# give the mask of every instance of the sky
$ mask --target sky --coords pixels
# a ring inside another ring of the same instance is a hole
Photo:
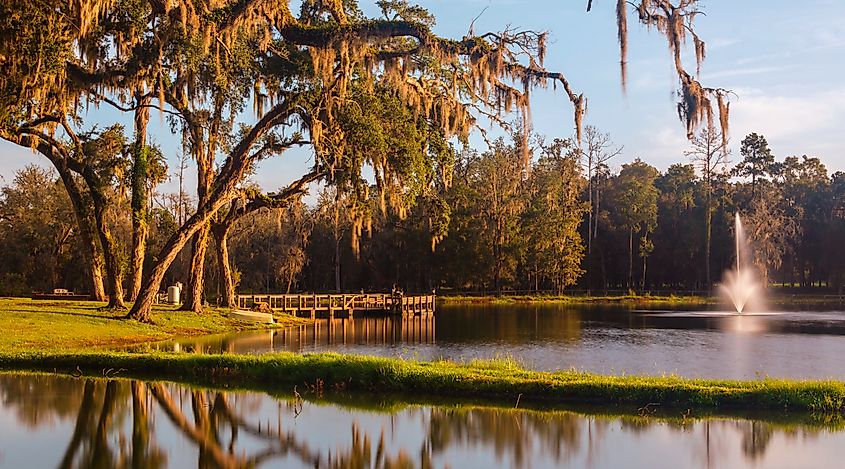
[[[738,162],[740,140],[751,131],[765,136],[776,158],[805,155],[819,157],[831,172],[845,170],[845,79],[845,0],[805,0],[799,4],[784,0],[703,0],[704,15],[697,18],[696,31],[708,46],[701,77],[703,85],[732,90],[730,133],[731,161]],[[630,16],[627,94],[621,90],[614,0],[593,0],[593,11],[585,13],[586,0],[423,0],[415,2],[431,11],[437,19],[436,32],[443,37],[461,38],[475,17],[475,32],[498,31],[509,27],[549,32],[546,68],[564,73],[576,91],[588,97],[588,112],[584,122],[610,134],[615,144],[624,148],[622,154],[610,162],[613,170],[638,157],[663,171],[673,163],[689,163],[683,152],[689,148],[684,125],[678,120],[675,104],[678,84],[664,37],[635,23],[635,15]],[[533,92],[532,117],[535,131],[550,138],[573,136],[574,128],[571,106],[563,91],[541,90]],[[253,179],[266,190],[274,190],[301,176],[311,158],[309,150],[298,150],[262,163]],[[44,158],[4,141],[0,143],[0,185],[10,183],[15,171],[28,164],[48,165]],[[150,139],[160,145],[168,157],[173,176],[160,190],[175,193],[180,143],[154,111]],[[107,109],[90,111],[100,128],[119,121],[131,129],[131,118]],[[360,0],[364,12],[374,16],[379,14],[374,1]],[[192,169],[187,170],[186,186],[196,187]],[[690,49],[687,53],[688,70],[694,70],[694,57]],[[477,135],[471,139],[474,146],[483,147],[483,142]]]

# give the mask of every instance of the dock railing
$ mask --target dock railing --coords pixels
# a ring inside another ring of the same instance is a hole
[[[360,293],[358,294],[255,294],[237,295],[237,308],[242,309],[249,309],[260,303],[264,303],[274,310],[293,314],[325,312],[331,313],[338,312],[352,313],[363,312],[402,314],[429,314],[435,312],[436,295],[400,295],[385,293]]]

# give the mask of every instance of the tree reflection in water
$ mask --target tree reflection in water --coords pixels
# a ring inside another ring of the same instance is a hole
[[[51,428],[67,423],[66,444],[56,457],[59,468],[154,468],[183,465],[186,447],[195,452],[197,467],[231,468],[286,465],[328,468],[426,468],[457,464],[466,454],[488,454],[501,466],[524,467],[536,465],[539,458],[559,467],[576,463],[588,466],[615,449],[620,434],[632,442],[646,435],[659,432],[696,441],[687,452],[699,465],[717,467],[725,462],[725,454],[732,452],[747,464],[756,464],[765,456],[775,436],[804,441],[820,432],[821,428],[798,426],[777,427],[765,422],[737,420],[661,420],[646,416],[587,416],[570,412],[547,412],[471,407],[401,406],[397,409],[358,401],[355,408],[319,400],[305,403],[305,411],[300,414],[301,403],[289,397],[272,398],[261,394],[204,390],[179,385],[125,380],[81,379],[43,375],[0,375],[0,408],[28,429]]]

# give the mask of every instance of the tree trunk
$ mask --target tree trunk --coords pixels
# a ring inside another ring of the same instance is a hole
[[[91,216],[88,205],[86,204],[81,191],[73,177],[68,170],[62,168],[58,165],[54,165],[58,171],[72,204],[79,232],[83,255],[88,266],[91,279],[91,298],[96,301],[106,301],[106,296],[103,278],[104,259],[95,235],[96,228]]]
[[[193,311],[198,313],[202,311],[204,287],[204,273],[205,257],[209,240],[209,231],[208,222],[195,233],[192,243],[192,251],[189,282],[185,292],[183,303],[180,310],[187,311]]]
[[[710,190],[708,189],[706,204],[706,208],[705,227],[706,231],[705,236],[705,269],[706,289],[708,290],[712,287],[711,266],[711,252],[712,230],[712,204]]]
[[[118,309],[125,309],[123,285],[123,272],[119,262],[114,241],[106,220],[106,197],[102,190],[102,185],[91,168],[86,168],[84,176],[88,185],[94,205],[94,217],[101,245],[103,249],[109,292],[109,300],[107,308]]]
[[[231,229],[231,225],[227,225],[224,220],[224,223],[213,225],[212,230],[216,243],[216,257],[220,273],[219,277],[220,289],[223,293],[221,300],[220,305],[226,307],[233,307],[236,305],[235,288],[228,248],[228,237]]]
[[[229,202],[237,191],[237,185],[243,178],[253,160],[246,155],[250,147],[259,139],[277,122],[291,114],[294,105],[286,102],[278,104],[262,118],[250,132],[248,136],[235,146],[225,164],[220,169],[217,179],[217,183],[205,202],[199,204],[197,211],[170,238],[157,256],[158,261],[144,282],[136,300],[126,318],[152,323],[151,313],[152,307],[166,272],[183,247],[192,236],[201,229],[208,226],[212,218],[222,206]]]
[[[633,285],[633,227],[629,231],[629,261],[628,284],[629,290]]]
[[[33,148],[50,160],[62,179],[65,188],[71,200],[78,226],[84,254],[89,265],[92,287],[92,298],[98,301],[105,301],[106,297],[102,270],[105,264],[103,257],[102,246],[98,246],[95,225],[88,201],[84,197],[82,192],[68,167],[68,162],[58,149],[45,142],[34,139],[28,135],[16,134],[0,131],[2,138],[26,148]]]
[[[174,234],[170,238],[157,256],[158,262],[146,278],[137,299],[126,318],[144,322],[151,322],[151,309],[167,270],[191,237],[202,227],[206,226],[217,211],[229,201],[234,190],[235,178],[210,198],[209,203],[202,205],[198,211],[186,221],[184,225]]]
[[[647,264],[647,260],[648,256],[647,255],[643,255],[643,267],[642,276],[641,289],[643,292],[646,291],[646,280]],[[648,234],[647,230],[644,236],[647,241],[647,232]]]
[[[180,310],[187,311],[201,312],[202,308],[205,279],[204,274],[205,257],[209,241],[210,219],[200,229],[194,236],[192,247],[192,254],[188,284]],[[207,147],[202,143],[202,132],[193,128],[191,134],[194,147],[198,178],[197,187],[199,207],[206,204],[210,195],[211,185],[214,175],[213,161],[216,149],[216,133],[211,131]]]
[[[135,300],[141,287],[142,280],[149,221],[147,192],[146,188],[149,172],[149,154],[146,144],[146,130],[149,117],[149,108],[145,106],[152,100],[149,96],[143,98],[139,96],[136,100],[139,106],[135,114],[135,141],[133,151],[131,210],[132,210],[132,252],[129,298],[131,302]]]
[[[122,283],[123,279],[123,274],[115,251],[116,249],[110,230],[106,224],[104,218],[104,213],[96,213],[95,216],[97,223],[100,240],[105,256],[105,266],[108,280],[109,292],[109,299],[107,308],[120,309],[127,309],[124,300],[124,292]]]

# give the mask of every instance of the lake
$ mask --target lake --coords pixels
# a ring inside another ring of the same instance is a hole
[[[0,468],[83,467],[185,468],[190,467],[375,467],[546,468],[569,467],[600,468],[636,467],[659,468],[696,467],[835,467],[845,460],[845,435],[839,422],[800,416],[772,421],[745,417],[698,417],[694,415],[637,413],[621,414],[615,409],[593,411],[508,409],[450,403],[405,403],[382,396],[318,395],[304,392],[301,397],[250,392],[230,392],[154,382],[76,378],[62,376],[0,373]]]
[[[735,315],[709,311],[633,311],[627,306],[546,305],[495,305],[441,306],[434,317],[392,318],[322,319],[311,325],[273,331],[252,332],[197,338],[154,344],[153,348],[201,351],[207,353],[263,353],[275,351],[316,352],[328,351],[429,360],[443,358],[459,361],[494,358],[513,358],[528,368],[540,370],[578,369],[605,374],[674,374],[686,377],[753,379],[765,376],[816,379],[832,378],[845,381],[845,313],[837,311],[780,311],[764,314]]]

